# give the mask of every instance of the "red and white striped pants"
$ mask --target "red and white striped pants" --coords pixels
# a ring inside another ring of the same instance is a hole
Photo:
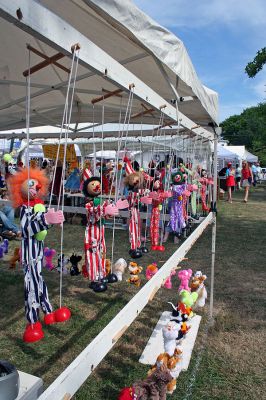
[[[130,240],[131,250],[135,250],[141,246],[141,229],[140,218],[140,214],[139,210],[135,207],[132,207],[130,211],[130,217],[129,228]]]
[[[88,224],[85,231],[85,238],[84,242],[85,252],[85,257],[86,265],[90,280],[95,280],[106,276],[106,271],[105,264],[106,254],[105,233],[105,229],[104,225],[102,225],[95,223],[97,224]]]
[[[159,233],[160,215],[160,211],[158,206],[156,206],[152,208],[151,220],[150,225],[150,230],[151,242],[152,246],[158,246],[159,244]]]

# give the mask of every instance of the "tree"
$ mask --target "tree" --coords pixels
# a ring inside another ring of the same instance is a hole
[[[234,115],[228,118],[220,124],[223,130],[223,137],[229,141],[233,145],[245,145],[248,150],[258,156],[262,163],[266,166],[266,102],[258,104],[258,106],[252,107],[246,109],[239,115]]]
[[[266,62],[266,47],[263,48],[257,52],[257,54],[252,62],[249,62],[245,68],[245,71],[248,75],[251,78],[255,77],[257,73],[261,70]]]

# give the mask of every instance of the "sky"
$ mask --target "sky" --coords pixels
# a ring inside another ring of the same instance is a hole
[[[202,83],[219,93],[219,104],[220,122],[231,115],[242,113],[245,108],[256,105],[266,99],[266,64],[263,70],[259,72],[255,78],[249,78],[244,70],[247,63],[253,60],[258,50],[266,46],[266,0],[133,0],[136,5],[157,22],[172,31],[184,44]]]

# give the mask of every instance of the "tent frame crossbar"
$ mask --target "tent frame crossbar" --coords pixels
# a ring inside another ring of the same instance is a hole
[[[41,57],[46,61],[43,61],[29,68],[23,72],[23,76],[26,77],[33,74],[33,73],[37,72],[46,67],[52,64],[56,66],[64,71],[69,74],[70,73],[70,69],[59,63],[57,61],[65,57],[65,55],[59,52],[54,55],[50,57],[47,56],[43,53],[36,49],[32,46],[28,44],[27,47],[28,50]]]

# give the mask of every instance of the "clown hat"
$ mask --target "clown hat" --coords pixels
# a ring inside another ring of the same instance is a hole
[[[135,171],[132,166],[131,161],[126,157],[125,156],[123,161],[125,162],[125,171],[126,175],[129,175],[135,173]]]

